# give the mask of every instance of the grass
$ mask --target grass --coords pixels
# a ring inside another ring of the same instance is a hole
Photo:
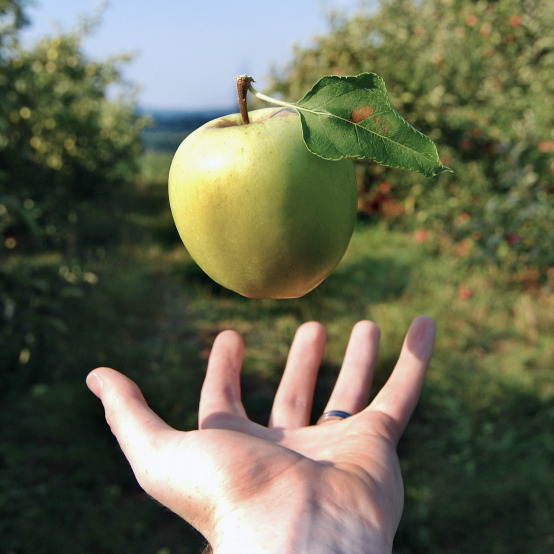
[[[168,210],[164,180],[170,159],[149,155],[125,225],[124,241],[82,270],[97,276],[99,282],[65,282],[57,310],[66,330],[47,335],[54,338],[25,364],[26,380],[14,381],[1,414],[0,511],[0,553],[122,552],[174,554],[201,552],[203,540],[185,524],[141,492],[105,423],[99,403],[85,388],[84,377],[94,366],[107,364],[137,380],[151,406],[173,426],[184,429],[195,428],[198,397],[210,347],[217,332],[230,327],[242,333],[246,344],[243,384],[245,409],[255,421],[266,422],[293,334],[300,323],[315,319],[326,325],[328,341],[314,405],[314,419],[321,413],[338,372],[351,327],[358,319],[371,318],[382,328],[382,343],[374,386],[377,391],[391,372],[411,319],[422,312],[435,318],[438,326],[436,349],[419,407],[399,447],[406,488],[406,507],[395,545],[395,554],[486,554],[550,553],[554,547],[554,376],[554,296],[524,291],[492,266],[473,266],[437,237],[422,243],[384,223],[359,223],[344,260],[320,287],[300,300],[248,300],[219,287],[203,274],[181,245]],[[54,256],[40,261],[44,270],[57,273],[62,260]],[[37,264],[38,260],[20,259],[13,264]]]

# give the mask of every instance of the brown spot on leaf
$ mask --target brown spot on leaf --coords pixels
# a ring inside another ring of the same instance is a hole
[[[382,131],[386,133],[387,131],[388,133],[388,129],[385,124],[386,123],[380,122],[380,121],[379,117],[376,116],[375,118],[375,122],[378,123],[379,123],[380,126]]]
[[[374,111],[372,107],[366,105],[366,106],[357,109],[353,111],[350,121],[356,124],[370,117],[373,112]]]

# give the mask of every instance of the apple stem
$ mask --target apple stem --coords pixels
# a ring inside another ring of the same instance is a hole
[[[258,92],[251,84],[256,81],[251,77],[247,75],[240,75],[236,77],[239,105],[242,118],[244,124],[250,124],[247,108],[247,92],[249,91],[258,98],[267,102],[279,105],[284,107],[291,108],[298,110],[296,105],[275,99]]]
[[[246,96],[247,98],[247,93],[251,84],[254,80],[253,78],[247,75],[240,75],[236,77],[236,82],[238,94],[238,99],[240,111],[242,118],[243,122],[245,125],[250,123],[248,113]]]

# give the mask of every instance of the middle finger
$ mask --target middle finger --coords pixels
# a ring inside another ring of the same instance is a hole
[[[326,339],[326,333],[322,325],[316,322],[302,324],[297,331],[291,347],[282,379],[275,397],[268,427],[273,428],[277,427],[291,429],[307,426],[309,423],[314,391],[317,375],[322,358]]]

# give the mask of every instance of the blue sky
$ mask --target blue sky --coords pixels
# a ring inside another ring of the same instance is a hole
[[[225,108],[236,104],[235,76],[244,73],[252,75],[262,90],[272,63],[281,66],[291,59],[293,44],[308,45],[314,35],[324,33],[328,28],[327,14],[331,8],[353,12],[358,5],[358,0],[281,0],[277,2],[267,2],[263,0],[161,0],[140,2],[136,0],[111,0],[103,12],[101,23],[84,42],[84,49],[89,57],[100,60],[117,53],[135,53],[137,57],[125,68],[124,77],[140,86],[139,104],[145,108],[184,109]],[[63,30],[71,30],[77,26],[82,15],[93,14],[98,4],[95,0],[37,0],[27,11],[32,23],[24,32],[24,41],[29,44],[40,36],[53,34],[57,22]]]

